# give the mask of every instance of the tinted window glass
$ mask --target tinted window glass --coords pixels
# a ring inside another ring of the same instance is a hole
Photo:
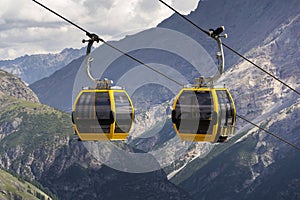
[[[128,133],[130,130],[132,123],[132,106],[127,96],[124,92],[115,92],[114,95],[115,104],[116,108],[116,116],[115,133]]]
[[[93,118],[94,114],[94,101],[93,94],[91,93],[82,93],[82,94],[79,99],[76,107],[77,111],[77,117],[81,119],[86,119]]]
[[[79,98],[76,106],[76,110],[74,112],[74,121],[77,126],[79,133],[110,133],[110,125],[113,121],[113,117],[111,112],[111,108],[109,96],[108,92],[83,92]]]
[[[220,126],[225,126],[232,125],[233,123],[233,114],[234,110],[233,109],[233,105],[229,96],[227,92],[228,91],[223,90],[221,91],[217,91],[217,94],[219,102],[219,114],[221,118]]]
[[[212,118],[213,106],[212,97],[210,91],[202,91],[198,90],[198,91],[187,90],[182,92],[176,104],[175,115],[174,117],[176,122],[175,124],[180,133],[203,134],[211,134],[211,129],[212,127],[211,122]]]

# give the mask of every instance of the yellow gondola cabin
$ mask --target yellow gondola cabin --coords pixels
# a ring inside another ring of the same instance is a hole
[[[72,119],[75,132],[78,136],[80,140],[125,140],[129,133],[133,123],[134,119],[134,109],[130,98],[125,90],[121,88],[111,87],[101,88],[81,90],[76,99],[74,103],[72,115]]]
[[[175,99],[172,111],[172,120],[175,131],[182,140],[195,141],[222,142],[226,140],[228,136],[234,133],[234,127],[236,119],[236,111],[233,99],[226,88],[194,87],[196,88],[183,88],[179,93]]]

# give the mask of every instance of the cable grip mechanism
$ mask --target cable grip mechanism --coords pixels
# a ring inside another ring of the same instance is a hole
[[[86,35],[91,39],[85,40],[87,39],[83,39],[82,42],[84,43],[88,42],[86,53],[86,59],[85,63],[86,67],[86,72],[89,78],[94,82],[98,83],[100,80],[93,77],[90,71],[91,63],[93,60],[93,59],[90,54],[91,52],[92,47],[94,42],[100,43],[99,42],[99,41],[103,41],[103,39],[99,38],[99,36],[93,33],[86,32]]]
[[[209,29],[209,33],[208,31],[209,36],[216,40],[218,44],[218,50],[219,50],[216,54],[217,59],[219,64],[218,71],[213,77],[206,78],[206,80],[210,80],[210,82],[217,81],[215,80],[219,79],[223,72],[224,71],[225,61],[223,47],[221,37],[226,38],[229,36],[226,34],[221,34],[224,32],[225,28],[224,26],[221,26],[216,29]]]

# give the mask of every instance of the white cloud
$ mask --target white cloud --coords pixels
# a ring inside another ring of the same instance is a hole
[[[20,0],[16,1],[6,0],[1,0],[0,17],[0,60],[7,59],[11,59],[26,54],[30,54],[50,52],[58,52],[65,48],[70,47],[78,48],[84,46],[80,40],[86,37],[81,31],[70,25],[48,11],[29,0]],[[126,34],[137,32],[155,26],[160,22],[172,14],[170,10],[156,0],[66,0],[62,1],[58,0],[40,0],[40,2],[81,26],[90,32],[94,32],[106,40],[114,39]],[[172,5],[181,12],[186,14],[195,9],[199,0],[166,0],[167,3]]]
[[[197,7],[199,0],[189,0],[185,1],[181,0],[172,0],[172,6],[178,9],[178,11],[179,11],[183,14],[188,14]]]

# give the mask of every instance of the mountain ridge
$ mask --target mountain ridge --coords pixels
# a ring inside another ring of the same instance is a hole
[[[247,0],[226,2],[217,0],[201,2],[197,9],[187,16],[196,23],[207,29],[224,25],[229,36],[224,42],[243,54],[255,47],[260,45],[270,32],[291,17],[295,16],[300,7],[295,0],[286,5],[281,1],[264,0],[254,6],[249,6],[250,3]],[[72,81],[67,80],[68,84],[64,84],[64,74],[66,70],[52,75],[48,78],[32,84],[30,86],[40,99],[44,99],[43,103],[47,104],[62,110],[71,111],[71,104],[65,105],[72,97],[71,92],[61,93],[60,90],[67,91],[72,91]],[[158,27],[165,28],[181,32],[194,39],[201,44],[212,57],[215,57],[216,47],[215,41],[207,37],[198,30],[178,16],[172,15],[170,18],[165,20],[158,25]],[[178,67],[178,58],[166,59],[161,58],[161,52],[150,54],[141,50],[133,55],[145,62],[167,64],[169,66],[177,66],[177,71],[187,74],[182,71],[187,67],[183,68]],[[227,69],[233,66],[235,63],[240,61],[240,58],[230,52],[225,47],[225,68]],[[73,73],[68,73],[68,79],[75,80],[76,73],[74,69],[78,69],[80,64],[75,62],[73,68]],[[133,65],[132,60],[122,60],[122,66],[129,69]],[[52,85],[48,83],[56,83],[61,86],[49,90]],[[223,6],[215,6],[221,4],[231,8],[224,13]],[[110,76],[115,76],[120,71],[110,71]],[[119,69],[117,60],[111,68]],[[259,21],[256,16],[253,12],[259,10]],[[193,72],[188,72],[191,73],[190,80],[193,80],[194,76]],[[57,102],[56,97],[61,99],[61,105]],[[274,11],[280,11],[280,17]],[[248,22],[243,24],[243,19]],[[240,10],[237,13],[234,8]],[[265,8],[269,12],[263,12]],[[120,41],[124,43],[126,38]],[[132,39],[135,35],[128,37]],[[114,45],[118,45],[117,40]],[[217,13],[212,14],[213,10]],[[164,60],[170,60],[166,63]],[[71,69],[69,64],[67,68]],[[264,8],[263,10],[259,6]],[[140,42],[144,44],[144,41]]]
[[[121,173],[109,168],[93,158],[82,145],[77,143],[74,136],[71,136],[71,121],[65,123],[68,135],[57,139],[63,143],[56,152],[38,148],[22,158],[21,153],[23,149],[20,145],[10,144],[13,135],[20,126],[18,120],[12,128],[9,136],[1,140],[7,149],[1,164],[18,172],[40,180],[45,185],[60,195],[64,199],[72,199],[78,195],[82,198],[110,198],[121,199],[126,191],[131,195],[135,194],[145,198],[165,198],[165,194],[171,193],[170,199],[176,198],[181,194],[180,199],[240,199],[244,197],[250,199],[263,197],[270,198],[266,191],[280,199],[281,193],[287,198],[299,198],[298,162],[294,165],[289,163],[299,157],[289,146],[248,125],[239,119],[237,125],[238,135],[231,139],[228,143],[217,145],[206,144],[211,151],[203,158],[196,158],[203,148],[198,143],[191,147],[191,152],[196,154],[183,155],[173,163],[169,163],[168,173],[186,164],[186,166],[171,179],[176,185],[167,182],[166,175],[163,171],[154,172],[150,174],[135,176],[131,174]],[[236,101],[238,113],[242,115],[293,143],[298,144],[299,116],[299,98],[289,90],[283,87],[271,78],[259,71],[249,64],[236,58],[229,58],[234,65],[220,78],[220,83],[225,83],[232,93]],[[285,8],[281,8],[287,2],[264,0],[254,5],[256,9],[263,5],[259,14],[263,15],[265,9],[274,15],[263,16],[266,21],[253,22],[255,26],[247,27],[252,30],[247,34],[247,28],[235,34],[234,38],[245,33],[244,37],[255,36],[255,31],[262,34],[245,45],[244,38],[234,46],[261,66],[265,67],[274,74],[294,87],[299,89],[299,44],[296,37],[290,37],[298,34],[299,28],[299,16],[294,14],[300,7],[295,0]],[[55,104],[66,110],[70,110],[71,100],[70,93],[76,70],[81,62],[78,60],[35,85],[38,89],[40,96],[47,92],[43,99],[49,102],[59,99]],[[168,131],[163,130],[149,140],[134,143],[149,149],[159,149],[166,145],[166,137],[174,136],[169,124]],[[45,110],[48,114],[54,113],[53,117],[43,117],[53,120],[63,115],[66,122],[71,117],[49,107],[39,107],[22,105],[18,108],[24,113]],[[253,2],[243,0],[231,4],[242,6],[238,12],[234,9],[230,10],[228,16],[235,17],[243,11],[247,14],[251,13]],[[265,27],[256,30],[250,28],[266,25],[270,21],[277,22],[277,12],[292,8],[290,13],[280,12],[279,22],[274,30],[268,26],[266,32],[262,31]],[[165,152],[160,151],[162,157],[170,158],[177,151],[175,141],[170,141],[172,147]],[[220,5],[219,10],[224,9],[224,5],[230,7],[230,1],[224,1],[210,0],[208,6]],[[151,114],[147,112],[142,120],[156,115],[154,110]],[[290,187],[284,188],[280,187],[281,178],[285,178],[284,183]],[[243,20],[236,24],[244,28],[248,24],[243,24]],[[32,155],[37,155],[37,162],[32,161]],[[14,114],[4,119],[16,119]],[[167,22],[178,26],[176,20]],[[41,163],[46,160],[48,164],[45,168]],[[274,189],[268,186],[271,182],[275,185]],[[225,16],[218,14],[214,20]],[[200,37],[196,30],[193,37]],[[236,137],[243,138],[235,142]],[[194,167],[201,164],[201,169]],[[186,177],[187,171],[192,175]],[[250,20],[258,17],[250,16]],[[28,108],[22,111],[22,106]],[[287,169],[289,174],[284,176]],[[156,142],[162,146],[155,146]],[[158,181],[152,177],[159,177]],[[146,190],[139,193],[139,189]],[[22,168],[22,163],[27,163]],[[122,185],[117,184],[121,180]],[[138,183],[144,186],[134,185]]]
[[[0,88],[0,99],[5,96],[13,97],[37,103],[39,102],[38,98],[34,92],[29,88],[18,78],[4,71],[0,70],[0,79],[1,83]]]
[[[73,60],[85,54],[85,47],[80,49],[66,48],[61,51],[62,52],[57,53],[39,54],[29,55],[25,55],[12,60],[0,60],[0,69],[4,70],[19,77],[23,82],[30,84],[43,78],[49,76],[56,71],[61,68],[65,66]]]

